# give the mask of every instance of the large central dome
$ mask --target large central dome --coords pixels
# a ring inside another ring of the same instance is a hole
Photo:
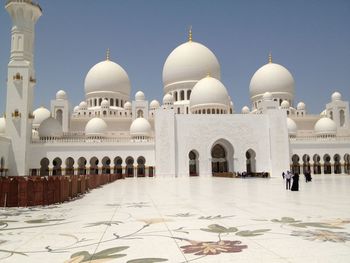
[[[202,79],[209,73],[213,77],[220,80],[220,66],[218,61],[216,57],[212,51],[200,43],[189,41],[174,49],[170,54],[166,60],[163,69],[163,78],[164,92],[165,94],[174,89],[171,87],[176,84],[182,84],[188,82],[193,83],[192,88],[196,82]]]
[[[129,78],[126,72],[122,67],[115,63],[109,60],[105,60],[93,66],[89,71],[86,76],[85,81],[85,91],[86,95],[93,93],[103,92],[112,93],[119,93],[126,96],[130,97],[130,90],[131,90]]]

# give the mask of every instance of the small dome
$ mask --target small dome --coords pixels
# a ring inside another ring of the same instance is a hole
[[[81,109],[87,109],[87,103],[85,101],[81,101],[83,102],[80,102],[79,107]]]
[[[50,117],[49,117],[40,124],[38,132],[40,137],[62,137],[63,135],[62,127],[59,121],[54,118]]]
[[[126,110],[131,110],[132,109],[132,105],[128,100],[126,103],[125,101],[124,108]]]
[[[144,101],[145,99],[145,95],[142,91],[138,91],[135,95],[135,100],[138,101]]]
[[[332,101],[333,102],[337,101],[341,101],[342,99],[342,95],[338,92],[334,92],[331,97]]]
[[[6,128],[6,119],[3,117],[1,117],[0,120],[0,134],[5,134]]]
[[[107,130],[107,125],[106,123],[103,119],[96,117],[88,121],[85,127],[85,135],[88,136],[100,136],[98,137],[104,136]]]
[[[288,134],[291,136],[296,136],[297,132],[297,126],[295,122],[295,121],[290,118],[287,118],[287,122]]]
[[[85,94],[100,92],[107,92],[120,93],[129,97],[131,88],[129,78],[125,70],[119,65],[109,60],[108,60],[95,64],[89,71],[86,76],[85,81]]]
[[[49,110],[43,107],[41,107],[37,109],[33,112],[34,117],[33,124],[38,125],[39,125],[45,120],[51,116],[51,114]]]
[[[248,106],[244,106],[243,108],[242,106],[241,113],[244,114],[249,114],[250,112],[250,110]]]
[[[322,118],[317,121],[314,127],[314,132],[315,130],[316,135],[335,135],[337,130],[336,124],[334,121],[327,117],[323,116]]]
[[[281,104],[281,108],[286,109],[290,108],[290,105],[288,101],[287,100],[283,100]]]
[[[229,98],[226,88],[218,79],[207,76],[199,81],[193,88],[190,99],[190,104],[191,110],[193,107],[208,108],[206,107],[214,108],[219,106],[220,108],[227,107],[231,104]]]
[[[264,101],[271,101],[273,98],[271,93],[270,92],[266,92],[262,95],[264,96],[262,97]]]
[[[67,95],[65,91],[63,90],[59,90],[56,94],[56,100],[65,100],[67,99]]]
[[[106,99],[101,102],[101,107],[104,108],[109,108],[110,104],[108,100],[106,100]]]
[[[173,96],[169,93],[167,93],[163,98],[163,105],[171,105],[173,104],[174,100]]]
[[[173,50],[167,58],[164,64],[163,71],[163,76],[164,94],[170,91],[169,87],[174,84],[181,83],[190,82],[194,83],[205,77],[209,72],[214,78],[220,79],[220,66],[218,61],[216,57],[213,52],[203,45],[194,41],[190,41],[182,44]]]
[[[158,109],[160,107],[160,103],[156,100],[152,100],[150,104],[150,109]]]
[[[253,76],[251,80],[249,89],[250,93],[251,101],[255,101],[259,99],[265,92],[270,92],[274,97],[293,100],[294,96],[294,80],[292,75],[286,68],[281,65],[274,63],[268,63],[257,70]]]
[[[306,108],[306,106],[304,102],[299,102],[297,105],[297,110],[305,110]]]
[[[150,137],[152,128],[149,122],[149,121],[144,118],[140,117],[141,118],[136,118],[132,123],[130,127],[130,135],[133,137],[137,136],[141,136]]]
[[[79,106],[75,106],[73,111],[76,112],[79,110]]]

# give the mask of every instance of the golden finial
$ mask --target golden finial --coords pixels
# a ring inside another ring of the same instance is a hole
[[[192,42],[192,26],[190,26],[189,31],[189,42]]]
[[[207,72],[207,76],[205,77],[211,77],[210,72]]]
[[[110,58],[110,50],[111,49],[107,48],[106,56],[106,60],[108,60],[109,62]]]
[[[272,54],[273,53],[269,52],[268,63],[272,63]]]

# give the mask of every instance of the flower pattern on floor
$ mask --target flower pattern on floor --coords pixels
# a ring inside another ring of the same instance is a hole
[[[291,235],[296,236],[304,237],[306,239],[312,241],[321,241],[325,242],[326,241],[335,242],[339,242],[343,243],[347,241],[350,241],[350,234],[345,232],[335,232],[327,230],[319,229],[314,229],[316,230],[298,231],[293,231]]]
[[[195,196],[191,201],[176,194],[172,196],[171,191],[162,199],[149,193],[141,192],[143,188],[139,187],[136,193],[128,195],[130,186],[136,183],[132,179],[93,190],[91,194],[72,202],[48,207],[18,208],[0,209],[0,262],[39,262],[44,258],[53,263],[115,262],[132,263],[180,262],[245,262],[252,257],[257,256],[254,260],[265,262],[286,262],[289,249],[281,253],[279,244],[287,241],[295,245],[310,246],[304,249],[326,249],[320,246],[331,243],[336,255],[350,255],[344,248],[350,247],[350,212],[345,207],[342,214],[327,206],[318,214],[309,214],[310,209],[304,209],[305,213],[294,213],[302,210],[297,198],[295,203],[288,192],[288,199],[281,201],[278,209],[271,211],[269,206],[275,205],[270,198],[261,199],[257,197],[256,202],[262,199],[262,204],[258,205],[250,200],[244,201],[246,197],[240,194],[235,206],[233,200],[223,201],[221,197],[201,200]],[[126,192],[115,190],[118,185],[125,183]],[[227,184],[227,180],[216,194],[220,195]],[[335,262],[348,262],[346,257],[343,261],[337,258]],[[283,210],[286,200],[288,200],[288,209]],[[209,197],[207,188],[202,197]],[[306,262],[301,260],[290,260],[290,262]],[[261,255],[266,258],[260,260]],[[161,192],[165,186],[161,183],[162,187]],[[198,194],[197,187],[194,193]]]
[[[241,242],[241,241],[219,240],[221,241],[212,242],[208,241],[206,242],[188,241],[192,244],[179,247],[184,250],[182,251],[185,253],[191,253],[197,255],[216,255],[222,253],[235,253],[240,252],[243,250],[241,249],[246,249],[248,247],[245,245],[238,245],[242,243]]]

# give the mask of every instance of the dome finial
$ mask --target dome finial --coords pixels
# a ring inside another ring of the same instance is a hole
[[[109,62],[110,58],[110,50],[111,49],[107,48],[106,56],[106,60],[108,60]]]
[[[188,41],[191,42],[192,42],[192,26],[190,26],[189,31],[189,36]]]
[[[272,63],[272,55],[271,51],[269,52],[268,63]]]

